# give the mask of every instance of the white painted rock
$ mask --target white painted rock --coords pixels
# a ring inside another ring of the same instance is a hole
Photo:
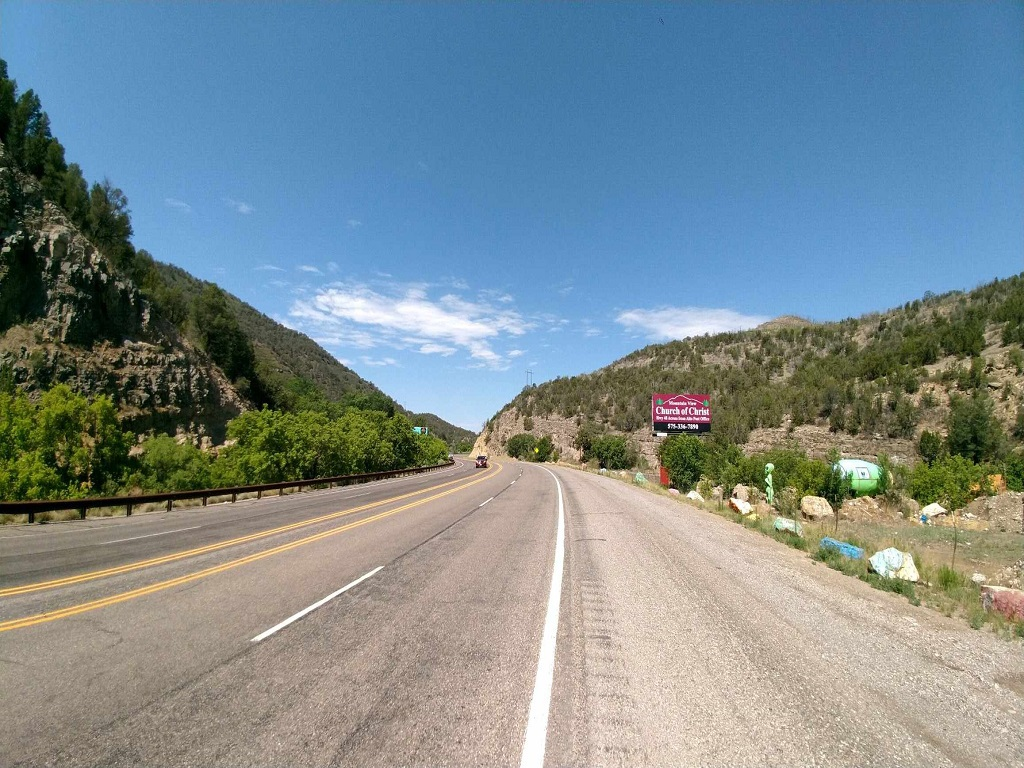
[[[800,502],[800,509],[801,513],[805,518],[817,521],[833,517],[834,513],[832,507],[826,499],[816,496],[804,496]]]
[[[752,509],[749,502],[738,498],[730,498],[729,503],[730,507],[742,515],[747,515],[751,513]]]
[[[935,517],[948,514],[948,510],[947,510],[935,501],[922,509],[920,513],[921,517],[929,520]]]

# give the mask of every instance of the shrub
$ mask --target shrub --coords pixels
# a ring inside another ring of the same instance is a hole
[[[524,433],[520,433],[509,438],[506,444],[505,449],[509,456],[519,459],[523,458],[532,459],[534,449],[537,443],[537,438],[530,434]]]
[[[707,447],[698,436],[691,435],[671,436],[663,442],[659,450],[659,457],[663,466],[667,468],[671,484],[681,490],[687,490],[693,488],[703,473],[708,454]]]

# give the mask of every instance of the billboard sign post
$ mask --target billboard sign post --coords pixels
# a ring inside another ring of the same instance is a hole
[[[652,399],[652,421],[653,433],[657,436],[665,436],[675,434],[697,434],[710,432],[711,424],[710,396],[703,394],[653,394]]]

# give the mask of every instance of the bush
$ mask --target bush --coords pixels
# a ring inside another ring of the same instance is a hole
[[[592,439],[589,455],[596,459],[601,467],[612,470],[628,469],[636,464],[637,456],[636,450],[630,448],[625,437],[620,435],[606,435]]]
[[[520,433],[509,438],[506,444],[505,449],[509,456],[519,459],[525,458],[531,460],[533,457],[533,451],[537,444],[537,438],[530,434],[524,433]]]
[[[910,495],[920,503],[927,504],[938,501],[949,510],[959,509],[989,488],[988,475],[992,474],[991,468],[985,465],[977,465],[962,456],[945,456],[935,461],[931,466],[921,463],[915,466],[911,473],[908,488]]]
[[[706,462],[708,455],[707,447],[698,436],[691,435],[671,436],[663,442],[659,450],[659,457],[663,466],[667,469],[672,486],[680,490],[691,490],[704,472]]]

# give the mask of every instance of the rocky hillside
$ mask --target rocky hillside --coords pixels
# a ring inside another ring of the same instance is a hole
[[[579,459],[579,432],[625,434],[651,465],[656,465],[659,439],[650,435],[650,396],[652,392],[709,392],[713,406],[713,438],[737,443],[749,454],[783,444],[795,446],[819,458],[835,445],[848,457],[872,458],[882,451],[907,465],[917,460],[919,439],[926,430],[945,437],[953,408],[970,406],[997,424],[1003,451],[1019,443],[1024,431],[1024,274],[971,290],[924,298],[887,312],[835,323],[815,324],[796,317],[779,318],[752,331],[691,338],[643,348],[593,373],[555,380],[523,391],[489,421],[476,447],[485,452],[500,453],[509,437],[519,433],[550,434],[563,457]]]
[[[228,308],[255,355],[255,383],[233,381],[188,332],[187,314],[175,320],[173,312],[160,312],[127,270],[120,269],[51,201],[45,198],[40,182],[19,170],[0,142],[0,378],[32,394],[64,382],[86,396],[107,395],[116,403],[128,429],[138,432],[186,432],[205,442],[221,442],[227,422],[244,410],[266,404],[284,408],[283,393],[310,388],[329,402],[355,397],[357,402],[406,412],[388,396],[344,366],[307,337],[282,326],[236,298],[224,293]],[[176,295],[185,305],[207,285],[176,267],[152,262],[153,270],[164,277],[160,287],[164,295]],[[432,426],[432,433],[452,442],[473,438],[473,434],[429,414],[416,418]]]

